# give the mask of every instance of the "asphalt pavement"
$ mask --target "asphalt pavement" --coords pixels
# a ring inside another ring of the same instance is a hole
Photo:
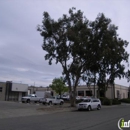
[[[44,108],[45,109],[50,106],[44,106],[33,104],[25,104],[15,103],[11,103],[6,106],[4,102],[2,104],[0,101],[0,117],[2,108],[5,108],[5,111],[7,111],[19,109],[19,114],[23,110],[25,110],[21,113],[24,113],[26,109],[27,111],[32,110],[31,114],[29,115],[19,116],[15,116],[3,118],[0,119],[0,130],[99,130],[97,129],[104,130],[119,130],[117,125],[118,121],[120,118],[124,118],[126,122],[127,121],[130,120],[130,105],[125,104],[113,106],[107,106],[103,107],[100,111],[96,110],[88,112],[89,111],[77,111],[69,109],[69,107],[65,106],[65,108],[61,107],[62,109],[55,111],[48,111],[48,113],[45,113],[46,110],[40,110]],[[41,114],[32,114],[33,111],[40,113]],[[60,108],[59,106],[55,106],[57,107],[55,109]],[[130,128],[123,128],[126,129],[130,129]],[[52,108],[54,109],[53,107],[49,107]]]
[[[36,115],[42,115],[55,113],[60,112],[71,111],[75,111],[76,109],[77,108],[72,108],[69,103],[65,103],[63,106],[59,105],[45,105],[37,103],[28,103],[14,102],[0,101],[0,119],[6,118],[19,117],[27,116]],[[114,107],[116,106],[102,106],[102,108],[105,108]]]

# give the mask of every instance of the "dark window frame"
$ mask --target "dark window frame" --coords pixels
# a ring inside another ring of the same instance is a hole
[[[97,99],[93,99],[93,102],[99,102],[99,100]]]

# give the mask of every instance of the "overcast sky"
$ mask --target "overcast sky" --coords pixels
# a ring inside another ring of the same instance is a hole
[[[97,17],[98,13],[104,13],[106,17],[110,18],[112,21],[112,23],[119,27],[118,32],[119,36],[130,43],[130,0],[72,0],[0,0],[0,81],[12,81],[18,83],[23,83],[31,85],[40,86],[48,86],[52,81],[56,77],[60,77],[61,75],[62,69],[60,65],[48,65],[48,61],[44,61],[44,56],[45,52],[41,49],[42,42],[42,38],[39,33],[36,29],[38,24],[41,24],[43,16],[42,15],[44,11],[48,12],[52,18],[57,19],[64,14],[68,14],[68,10],[72,7],[76,7],[76,9],[80,9],[89,20],[93,20]],[[129,86],[126,79],[116,79],[116,84],[124,85]],[[130,52],[130,44],[127,49],[128,53]]]

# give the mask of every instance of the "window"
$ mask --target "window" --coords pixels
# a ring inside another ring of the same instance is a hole
[[[86,91],[86,96],[92,96],[92,91],[90,90],[91,91]]]
[[[0,87],[0,92],[2,92],[2,87]]]
[[[121,91],[117,90],[117,97],[119,100],[120,96],[120,92]]]
[[[99,102],[99,100],[98,99],[94,99],[93,102]]]
[[[90,102],[92,100],[89,99],[85,99],[84,102]]]
[[[84,91],[78,91],[78,96],[84,96]]]

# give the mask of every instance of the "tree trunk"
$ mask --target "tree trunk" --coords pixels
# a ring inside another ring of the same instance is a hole
[[[74,100],[74,96],[72,90],[70,93],[70,106],[73,107],[75,106]]]
[[[95,91],[96,79],[96,73],[94,71],[94,97],[96,97]]]
[[[115,84],[113,82],[113,99],[115,99]]]
[[[76,87],[74,85],[73,90],[73,92],[71,88],[70,90],[70,103],[71,107],[75,107],[76,103]]]
[[[98,85],[98,93],[97,97],[100,98],[100,87]]]
[[[68,79],[69,87],[70,99],[70,103],[71,107],[75,107],[76,103],[76,88],[78,84],[79,76],[76,76],[76,78],[73,88],[73,92],[72,89],[71,82],[69,78],[69,76],[67,77]]]

